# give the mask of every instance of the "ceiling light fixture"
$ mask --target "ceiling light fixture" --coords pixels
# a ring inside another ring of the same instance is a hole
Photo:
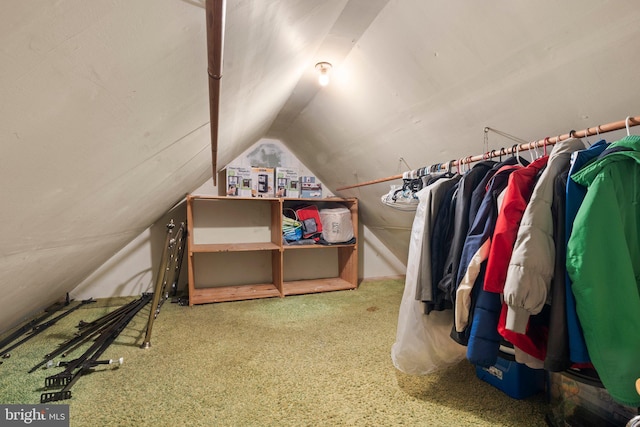
[[[332,64],[328,62],[318,62],[315,66],[316,70],[318,71],[319,75],[318,81],[321,86],[327,86],[329,82],[329,73],[332,68]]]

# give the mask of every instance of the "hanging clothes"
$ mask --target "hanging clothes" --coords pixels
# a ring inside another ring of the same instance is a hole
[[[430,300],[422,300],[425,304],[425,313],[428,314],[433,310],[441,311],[452,308],[452,303],[448,293],[444,292],[439,286],[444,276],[448,255],[450,251],[452,239],[454,232],[454,219],[457,196],[461,176],[457,175],[450,180],[455,183],[449,189],[443,198],[441,202],[439,210],[434,220],[432,228],[433,230],[430,243],[431,247],[431,286],[432,288]]]
[[[593,159],[599,156],[609,145],[605,140],[600,140],[591,146],[589,149],[576,152],[572,157],[572,161],[567,182],[566,193],[566,242],[567,244],[572,231],[575,217],[587,193],[587,189],[576,182],[572,178],[581,168]],[[590,358],[588,353],[581,326],[577,314],[575,304],[575,299],[571,287],[571,280],[567,272],[566,274],[565,293],[566,316],[569,342],[569,354],[570,360],[574,363],[581,364],[590,363]]]
[[[555,257],[554,272],[550,287],[551,300],[546,350],[543,368],[552,372],[560,372],[570,368],[572,364],[569,357],[568,332],[566,317],[565,277],[566,273],[566,232],[565,228],[566,210],[566,188],[569,171],[568,169],[557,176],[554,182],[554,194],[551,208],[554,221],[553,237],[555,244]]]
[[[442,192],[437,188],[447,182],[439,180],[421,190],[417,194],[419,202],[414,219],[411,234],[404,290],[399,311],[396,340],[391,349],[392,362],[397,369],[408,374],[419,375],[424,375],[434,371],[457,363],[464,358],[464,348],[449,338],[449,332],[452,322],[452,311],[433,312],[425,316],[422,301],[416,299],[418,284],[418,277],[421,270],[421,261],[428,258],[423,254],[424,240],[429,241],[431,220],[437,211],[437,200],[433,198]],[[432,278],[430,274],[424,277]]]
[[[482,179],[477,184],[472,192],[468,205],[468,221],[466,227],[467,231],[462,237],[462,244],[460,248],[460,255],[458,259],[458,269],[454,272],[455,280],[452,291],[455,299],[455,295],[458,286],[466,272],[466,268],[461,268],[460,263],[462,258],[462,254],[468,233],[475,221],[475,218],[479,211],[487,190],[488,183],[498,170],[504,166],[514,165],[519,164],[528,165],[528,161],[521,158],[511,157],[502,162],[492,162],[494,163],[490,170],[487,171]]]
[[[434,297],[433,293],[432,278],[432,265],[431,240],[433,225],[443,202],[448,192],[460,179],[459,175],[454,176],[441,174],[440,176],[433,177],[431,184],[428,185],[429,190],[426,194],[426,198],[425,203],[429,203],[429,208],[425,215],[424,222],[422,245],[422,249],[420,253],[418,270],[417,283],[415,298],[421,301],[432,301]]]
[[[454,232],[451,241],[451,245],[444,268],[444,274],[438,286],[443,292],[448,293],[448,300],[453,304],[455,300],[456,280],[465,239],[470,226],[469,221],[469,214],[472,194],[487,174],[498,163],[494,161],[481,161],[463,175],[458,185],[458,190],[456,194],[454,220],[453,228]]]
[[[501,338],[492,322],[486,320],[496,316],[500,309],[500,295],[487,292],[482,289],[484,279],[486,278],[486,268],[484,268],[476,281],[472,293],[475,303],[470,313],[472,313],[472,320],[470,323],[469,336],[467,346],[467,359],[472,363],[478,366],[488,368],[496,364],[498,352],[501,342]],[[496,208],[499,213],[503,202],[506,190],[506,188],[496,197]],[[520,169],[518,169],[511,173],[510,177]],[[495,352],[487,351],[495,347]],[[487,241],[491,245],[492,237]],[[486,267],[486,262],[482,267]],[[486,327],[488,323],[490,327]]]
[[[601,153],[607,145],[605,141],[601,140],[592,145],[589,149],[577,151],[571,155],[571,167],[556,178],[552,208],[554,220],[554,239],[556,246],[556,253],[554,273],[550,289],[552,300],[549,322],[546,356],[544,362],[544,369],[553,372],[561,372],[571,367],[586,368],[593,368],[590,362],[575,309],[575,302],[566,270],[566,247],[575,216],[579,206],[586,193],[586,189],[569,179],[569,175],[576,173],[584,164]],[[579,355],[580,359],[571,359],[571,347],[577,347],[573,350]]]
[[[550,156],[544,156],[531,163],[525,168],[515,171],[510,176],[504,199],[496,224],[487,266],[486,277],[484,284],[484,290],[499,294],[503,292],[509,262],[516,239],[521,219],[528,204],[538,176],[547,164]]]
[[[517,164],[503,166],[493,175],[489,181],[485,195],[466,239],[461,258],[459,275],[462,279],[457,286],[455,304],[455,331],[452,331],[452,338],[465,346],[468,342],[470,330],[470,325],[477,295],[481,287],[490,246],[490,238],[493,232],[498,214],[497,205],[497,197],[507,185],[509,174],[522,167]]]
[[[501,337],[492,332],[497,330],[499,317],[503,306],[501,297],[509,261],[516,237],[519,224],[532,192],[538,175],[546,165],[549,157],[545,156],[534,161],[526,167],[515,170],[509,177],[507,186],[503,193],[504,197],[500,207],[489,251],[483,289],[480,294],[488,293],[488,295],[478,295],[478,304],[481,308],[477,307],[474,316],[467,357],[473,363],[486,367],[495,365],[499,352]],[[493,331],[489,333],[481,331]]]
[[[586,148],[580,139],[571,138],[556,144],[551,152],[547,166],[541,175],[534,189],[529,203],[523,215],[509,265],[504,290],[504,298],[508,307],[505,328],[525,335],[529,317],[540,312],[547,300],[550,283],[553,273],[555,250],[553,239],[553,220],[551,210],[554,178],[569,166],[571,153]]]
[[[487,282],[487,286],[494,291],[504,291],[508,269],[522,219],[538,182],[548,164],[549,159],[558,145],[553,148],[551,155],[540,158],[531,164],[537,167],[527,173],[519,183],[521,187],[516,192],[521,191],[527,202],[522,206],[522,201],[512,200],[515,204],[510,207],[505,205],[505,219],[516,221],[515,226],[507,231],[508,223],[500,225],[500,236],[496,236],[498,245],[496,249],[495,257],[489,259],[495,269],[491,271],[491,282]],[[539,313],[532,316],[527,331],[523,334],[506,329],[505,326],[508,307],[506,303],[502,302],[496,327],[500,335],[514,346],[515,357],[516,361],[535,369],[542,369],[546,351],[546,345],[548,338],[550,308],[548,304],[544,305]],[[500,250],[508,247],[512,248],[499,257]]]
[[[587,188],[587,193],[575,218],[573,229],[567,247],[567,270],[572,282],[572,290],[575,297],[577,313],[583,330],[589,356],[603,384],[615,400],[626,405],[640,406],[640,397],[634,387],[635,380],[640,377],[640,288],[640,136],[628,136],[608,147],[609,154],[601,155],[571,177],[575,182]],[[611,148],[629,150],[610,152]]]

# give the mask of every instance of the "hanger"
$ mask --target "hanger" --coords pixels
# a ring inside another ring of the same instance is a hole
[[[539,148],[542,146],[539,144],[544,144],[538,140],[535,141],[534,141],[535,159],[532,160],[532,161],[538,158],[542,157],[538,149]]]
[[[521,161],[519,153],[519,144],[514,144],[511,148],[511,153],[514,154],[515,157],[519,165],[524,167],[524,166]]]
[[[532,162],[535,160],[533,156],[533,150],[536,150],[536,154],[537,156],[537,152],[536,145],[537,141],[535,141],[529,144],[529,153],[531,161]],[[533,144],[533,147],[530,145]]]
[[[493,149],[489,152],[488,158],[492,158],[496,157],[495,152],[497,150]]]
[[[588,146],[591,146],[592,144],[588,137],[589,137],[590,131],[589,127],[585,130],[585,134],[584,139]],[[576,131],[574,130],[572,130],[569,132],[570,136],[575,136]]]
[[[457,167],[457,171],[460,175],[464,174],[464,171],[462,170],[463,164],[463,158],[461,158],[458,160]]]
[[[549,141],[550,137],[545,137],[543,143],[543,156],[547,156],[547,146],[549,143]]]
[[[415,197],[415,193],[419,191],[423,188],[423,182],[420,173],[424,168],[418,168],[420,169],[402,172],[404,173],[402,177],[403,183],[402,187],[394,191],[391,198],[395,202],[400,197],[409,199]]]
[[[469,164],[470,155],[465,157],[461,158],[459,166],[462,166],[464,173],[465,173],[472,169],[471,168]]]
[[[448,178],[455,176],[456,175],[452,172],[453,162],[456,160],[454,159],[455,160],[451,160],[447,163],[446,170],[444,176]]]
[[[600,140],[600,125],[597,125],[595,128],[597,139],[598,140]]]

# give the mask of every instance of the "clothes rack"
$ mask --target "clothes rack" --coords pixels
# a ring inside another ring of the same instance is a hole
[[[541,148],[552,145],[572,137],[582,138],[632,127],[640,125],[640,116],[629,116],[626,119],[601,125],[595,127],[591,127],[578,131],[573,131],[553,137],[548,137],[534,141],[515,145],[509,148],[502,148],[498,150],[492,150],[483,154],[465,157],[447,162],[438,165],[439,169],[449,170],[454,166],[458,166],[509,154],[513,154],[532,149]],[[399,174],[391,176],[337,188],[336,191],[340,191],[395,180],[403,178],[403,174]]]

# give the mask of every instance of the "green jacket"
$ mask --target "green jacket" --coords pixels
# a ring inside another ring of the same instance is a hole
[[[602,382],[613,398],[623,404],[640,407],[640,397],[635,388],[635,382],[640,376],[640,136],[628,136],[610,145],[609,149],[620,147],[632,150],[611,153],[588,164],[571,178],[589,189],[576,217],[567,249],[567,270],[573,282],[572,289],[575,296],[577,312],[584,334],[589,354]]]

